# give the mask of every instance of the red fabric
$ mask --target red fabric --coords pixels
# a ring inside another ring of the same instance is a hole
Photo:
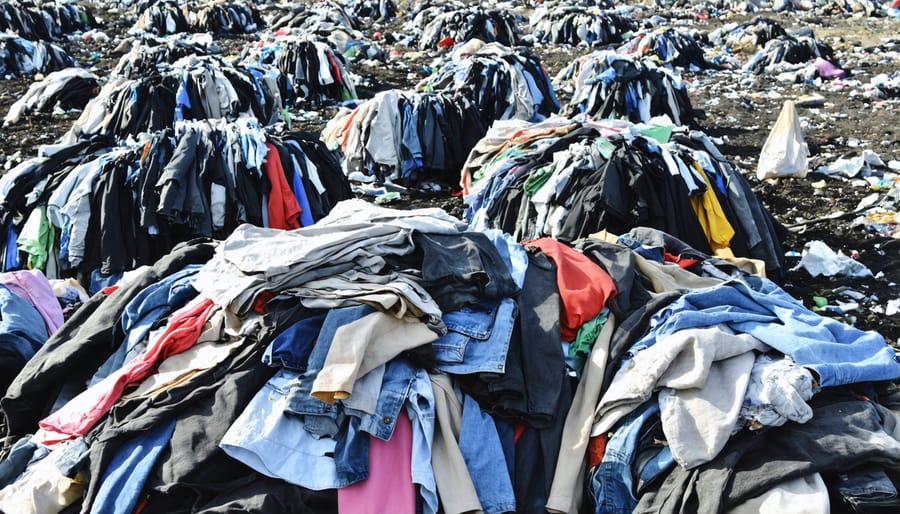
[[[518,443],[520,438],[528,428],[528,426],[524,424],[520,423],[516,423],[514,426],[514,443]]]
[[[108,296],[115,292],[119,288],[118,284],[113,286],[108,286],[101,289],[101,292],[106,296]]]
[[[680,267],[685,269],[690,267],[701,262],[699,259],[689,258],[678,256],[664,250],[663,257],[664,262],[669,262],[677,264]]]
[[[275,294],[269,291],[263,290],[257,296],[254,300],[252,308],[254,311],[260,314],[265,314],[265,306],[267,302],[276,296]]]
[[[301,209],[293,192],[288,184],[278,151],[272,143],[266,143],[268,150],[264,166],[264,171],[271,185],[271,191],[269,195],[267,208],[270,228],[291,229],[300,228],[299,217],[301,213]]]
[[[890,8],[893,9],[895,9],[900,8],[900,0],[894,0],[891,4]]]
[[[595,467],[601,463],[604,456],[609,437],[606,433],[601,435],[590,438],[588,446],[588,463],[589,469]]]
[[[45,433],[37,435],[35,439],[44,444],[51,444],[86,434],[120,397],[126,388],[136,384],[156,372],[158,363],[173,355],[183,352],[195,344],[214,306],[210,299],[202,299],[183,308],[172,315],[164,331],[159,338],[152,340],[144,352],[99,383],[81,393],[58,410],[38,423]]]
[[[604,307],[607,301],[615,296],[617,292],[615,284],[609,275],[598,265],[581,253],[552,238],[542,238],[525,243],[538,248],[557,265],[557,279],[562,304],[560,326],[561,337],[565,341],[573,341],[579,328],[586,322],[597,316]]]

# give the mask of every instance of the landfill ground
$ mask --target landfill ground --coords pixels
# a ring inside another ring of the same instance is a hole
[[[830,43],[848,76],[843,79],[822,82],[783,82],[770,75],[752,76],[736,68],[685,75],[694,108],[703,112],[698,127],[720,140],[719,148],[750,178],[757,195],[786,230],[784,245],[790,267],[797,263],[806,242],[817,240],[856,258],[874,273],[867,278],[812,277],[802,269],[789,272],[778,281],[786,290],[812,308],[816,296],[831,306],[844,306],[826,313],[863,328],[877,330],[895,345],[900,337],[900,301],[900,240],[854,225],[858,202],[875,192],[867,181],[827,178],[812,172],[803,178],[792,178],[760,183],[754,176],[759,153],[784,101],[815,93],[825,98],[813,107],[797,107],[811,155],[809,171],[848,153],[869,149],[878,154],[885,163],[900,158],[900,100],[876,99],[865,93],[865,86],[875,74],[897,72],[900,60],[900,19],[888,17],[818,16],[809,14],[764,12],[760,14],[788,28],[811,27],[816,37]],[[71,125],[79,113],[29,115],[20,124],[0,129],[0,166],[8,166],[36,153],[37,145],[55,142]],[[384,45],[398,55],[386,66],[357,66],[350,69],[364,79],[358,87],[362,97],[387,88],[411,88],[422,77],[435,56],[399,46]],[[116,44],[131,24],[127,18],[113,10],[97,14],[110,41],[76,39],[62,43],[82,66],[92,68],[98,76],[105,77],[117,61]],[[670,17],[673,26],[704,32],[729,22],[749,19],[756,15],[708,15],[702,11]],[[543,46],[534,48],[551,76],[589,49],[582,48],[556,48]],[[440,196],[425,197],[415,194],[396,203],[400,206],[437,205],[460,217],[465,207],[459,198]],[[0,112],[6,113],[14,100],[24,93],[34,78],[4,79],[0,94]],[[333,111],[326,110],[317,114],[300,113],[293,119],[306,128],[320,129]],[[220,40],[228,53],[237,55],[252,35]],[[635,14],[639,19],[655,15],[667,17],[673,13],[645,9]],[[399,22],[374,28],[386,31],[400,30]]]

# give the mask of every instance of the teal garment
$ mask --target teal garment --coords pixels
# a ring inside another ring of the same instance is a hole
[[[569,356],[575,371],[579,378],[595,341],[608,319],[609,312],[609,308],[604,308],[597,316],[586,322],[579,328],[575,339],[569,347]]]

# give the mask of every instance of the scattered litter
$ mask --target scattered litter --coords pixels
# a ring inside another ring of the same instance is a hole
[[[873,277],[870,269],[860,262],[855,260],[839,251],[835,253],[824,241],[816,240],[806,245],[799,263],[793,270],[804,269],[813,277],[824,276],[832,277],[837,276],[855,277],[859,278],[866,277]]]

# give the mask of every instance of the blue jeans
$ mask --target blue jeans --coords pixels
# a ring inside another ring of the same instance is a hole
[[[591,476],[591,493],[596,503],[595,514],[620,514],[631,513],[637,505],[637,500],[634,494],[634,476],[632,470],[632,464],[636,455],[637,443],[645,423],[659,413],[659,406],[655,396],[623,419],[610,438],[602,460]]]
[[[305,370],[315,342],[318,336],[326,315],[322,313],[303,319],[286,328],[282,333],[275,337],[265,350],[262,359],[265,364],[274,367],[278,366],[297,371]]]
[[[503,447],[493,418],[482,410],[479,404],[470,395],[464,395],[459,445],[478,497],[485,514],[498,514],[516,511],[516,499]]]
[[[91,506],[90,514],[130,514],[138,502],[145,482],[154,468],[159,457],[171,438],[175,428],[175,419],[171,420],[133,438],[128,441],[117,451],[104,471],[96,496]]]

